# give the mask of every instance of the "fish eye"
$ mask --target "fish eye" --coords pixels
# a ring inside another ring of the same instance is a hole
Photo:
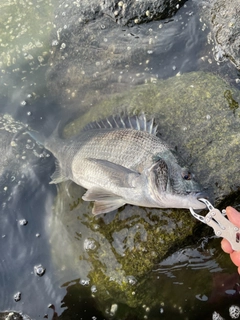
[[[191,180],[192,179],[192,175],[191,172],[186,172],[188,173],[184,173],[182,176],[184,180]]]

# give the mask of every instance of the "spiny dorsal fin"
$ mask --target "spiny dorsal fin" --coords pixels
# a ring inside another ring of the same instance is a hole
[[[146,115],[143,113],[139,115],[122,115],[124,116],[119,115],[111,116],[105,119],[103,119],[99,121],[92,122],[86,125],[83,130],[84,131],[92,130],[97,129],[97,130],[102,129],[112,129],[116,128],[121,129],[127,128],[125,129],[132,129],[142,131],[146,131],[152,134],[156,135],[157,133],[157,125],[154,124],[154,118],[153,118],[149,120],[146,119]]]

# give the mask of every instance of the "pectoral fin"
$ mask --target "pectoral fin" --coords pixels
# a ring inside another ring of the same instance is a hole
[[[132,181],[141,175],[137,172],[115,163],[106,160],[98,159],[88,158],[89,161],[93,162],[101,169],[103,174],[105,175],[108,180],[113,182],[116,186],[123,188],[133,188]]]
[[[98,215],[98,214],[110,212],[122,206],[126,203],[124,199],[118,196],[103,189],[97,188],[93,188],[88,190],[87,191],[83,196],[82,199],[86,201],[95,201],[94,206],[92,212],[94,215]]]

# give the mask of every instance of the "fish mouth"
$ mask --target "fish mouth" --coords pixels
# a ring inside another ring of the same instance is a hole
[[[201,191],[197,192],[190,192],[187,194],[187,198],[189,198],[189,203],[191,203],[191,207],[194,207],[196,209],[205,209],[206,207],[205,203],[200,200],[203,199],[203,198],[208,200],[209,198],[208,193],[204,191]]]

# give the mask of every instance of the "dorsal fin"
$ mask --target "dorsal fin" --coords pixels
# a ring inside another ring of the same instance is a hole
[[[83,130],[84,131],[92,130],[97,129],[112,129],[116,128],[121,129],[127,128],[125,129],[133,129],[141,131],[146,131],[152,134],[156,135],[157,133],[157,125],[154,124],[154,118],[147,120],[145,114],[143,113],[139,115],[132,115],[130,116],[126,115],[120,116],[122,115],[117,115],[108,117],[108,118],[97,121],[92,122],[86,125]]]

